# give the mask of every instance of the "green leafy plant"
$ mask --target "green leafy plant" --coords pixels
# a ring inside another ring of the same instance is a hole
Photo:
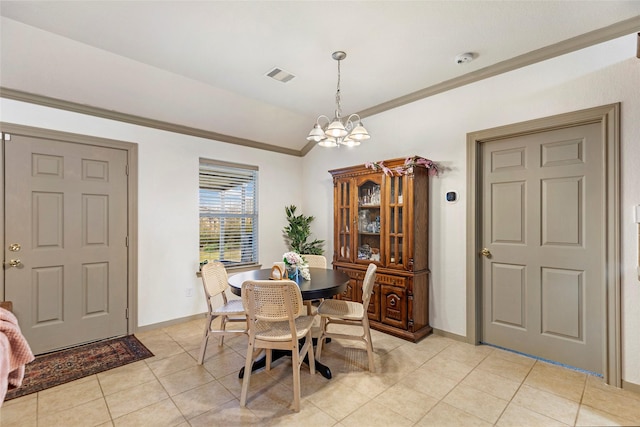
[[[311,234],[310,225],[314,218],[314,216],[296,215],[297,207],[294,205],[285,207],[285,211],[287,216],[288,224],[283,230],[285,239],[287,242],[289,249],[300,254],[304,254],[323,255],[322,245],[324,244],[324,240],[317,239],[307,242]]]

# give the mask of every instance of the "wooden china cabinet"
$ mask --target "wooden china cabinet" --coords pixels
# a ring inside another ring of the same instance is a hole
[[[432,329],[429,325],[428,302],[428,170],[422,167],[413,167],[391,175],[360,165],[329,171],[334,179],[334,243],[333,268],[346,272],[351,278],[348,289],[337,298],[358,301],[362,301],[362,283],[368,264],[374,262],[378,267],[374,290],[368,310],[371,327],[378,330],[415,342],[431,333]],[[394,169],[404,164],[405,158],[384,161],[384,166]]]

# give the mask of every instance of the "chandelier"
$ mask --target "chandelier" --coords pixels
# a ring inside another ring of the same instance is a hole
[[[320,115],[317,119],[316,123],[308,135],[307,140],[318,142],[318,145],[325,147],[336,147],[342,145],[350,147],[360,145],[361,141],[369,139],[370,136],[364,127],[358,114],[352,114],[345,119],[342,116],[340,89],[340,61],[346,58],[346,53],[342,51],[337,51],[332,54],[332,58],[338,62],[338,73],[336,98],[336,108],[333,120],[324,115]],[[322,120],[327,122],[323,125],[320,124]]]

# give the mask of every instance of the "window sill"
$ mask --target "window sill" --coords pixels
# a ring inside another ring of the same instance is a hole
[[[252,265],[243,266],[235,267],[230,267],[226,269],[229,274],[233,274],[246,271],[257,270],[262,268],[262,264],[256,264]],[[197,277],[201,277],[201,272],[199,271],[195,273]]]

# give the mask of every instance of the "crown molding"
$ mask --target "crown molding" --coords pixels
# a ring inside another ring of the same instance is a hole
[[[177,124],[148,118],[73,102],[8,88],[0,87],[0,97],[49,107],[108,119],[147,127],[180,134],[192,136],[263,150],[300,157],[302,153],[301,151],[273,145],[261,142]]]
[[[632,18],[559,42],[492,65],[414,92],[357,112],[361,118],[368,117],[444,92],[485,79],[562,55],[640,31],[640,15]]]

